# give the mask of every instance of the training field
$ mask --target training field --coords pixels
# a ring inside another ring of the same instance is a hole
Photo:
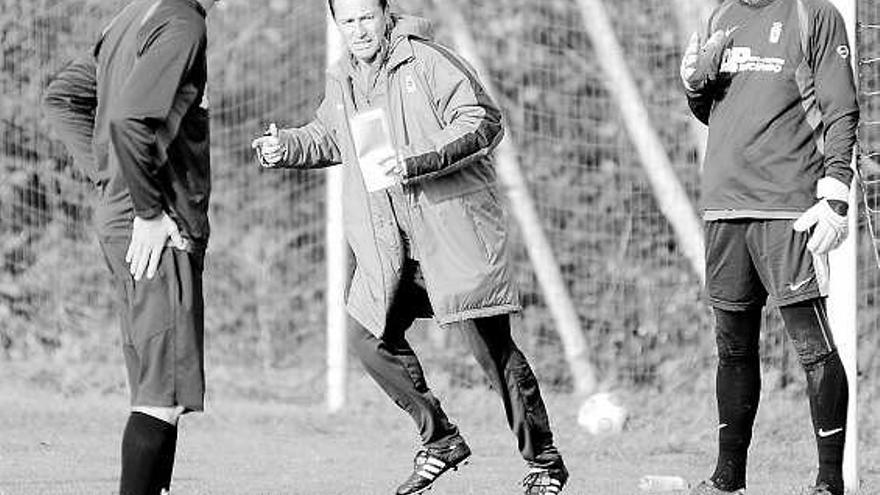
[[[250,385],[211,400],[208,413],[183,420],[173,495],[273,494],[296,495],[358,495],[389,494],[408,472],[416,440],[409,419],[382,397],[378,389],[356,370],[350,385],[350,406],[344,414],[328,415],[319,402],[307,398],[320,392],[320,378],[307,386],[293,373],[259,377],[250,374],[217,373],[211,390],[230,390],[233,382],[263,385],[249,389]],[[104,392],[63,392],[30,370],[4,363],[0,394],[0,495],[113,494],[116,487],[119,441],[126,416],[126,394],[115,387]],[[550,393],[547,398],[558,441],[573,474],[568,494],[638,495],[638,479],[645,474],[678,474],[692,481],[707,475],[714,459],[714,399],[711,394],[711,377],[695,377],[689,390],[680,394],[632,393],[622,395],[632,414],[626,430],[618,436],[593,438],[576,425],[576,398]],[[494,495],[519,493],[519,482],[524,470],[503,420],[502,408],[492,392],[482,389],[445,389],[437,390],[474,449],[471,465],[442,479],[432,493],[439,495]],[[794,495],[816,472],[805,396],[799,392],[782,390],[765,394],[758,419],[750,466],[750,495]],[[877,400],[863,400],[862,459],[863,495],[880,493],[880,448],[878,441]],[[285,384],[299,383],[300,390],[284,399],[268,399],[261,389],[282,390]]]

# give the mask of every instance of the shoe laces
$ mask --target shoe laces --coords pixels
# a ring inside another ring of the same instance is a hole
[[[832,492],[828,484],[824,483],[820,483],[815,486],[810,490],[809,495],[831,495]]]
[[[551,477],[548,469],[540,468],[532,468],[528,474],[524,478],[522,484],[525,487],[529,488],[537,486],[549,486]]]

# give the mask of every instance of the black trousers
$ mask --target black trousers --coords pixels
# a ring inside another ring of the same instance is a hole
[[[442,447],[459,436],[458,428],[448,418],[428,386],[419,360],[404,335],[419,314],[418,309],[427,302],[427,295],[419,285],[410,280],[402,284],[391,310],[383,337],[379,339],[358,323],[351,320],[350,343],[366,370],[395,403],[409,414],[415,421],[425,447]],[[552,467],[561,463],[561,457],[554,444],[546,410],[537,381],[527,360],[512,339],[509,316],[507,314],[464,321],[453,324],[463,335],[477,361],[502,400],[508,424],[517,439],[519,449],[523,458],[533,467]]]

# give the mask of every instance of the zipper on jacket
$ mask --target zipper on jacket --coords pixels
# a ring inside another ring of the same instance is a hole
[[[404,64],[399,64],[392,69],[388,70],[385,83],[386,87],[385,97],[389,123],[389,129],[392,135],[391,137],[395,145],[395,149],[398,159],[403,159],[399,152],[403,144],[400,140],[404,138],[397,135],[396,127],[391,119],[392,108],[391,91],[392,88],[391,81],[392,76],[396,76],[399,68]],[[410,216],[410,222],[412,225],[412,217],[411,213],[416,205],[416,188],[414,184],[407,185],[400,183],[410,211],[406,213]],[[401,96],[401,111],[405,108],[403,100],[403,96]]]

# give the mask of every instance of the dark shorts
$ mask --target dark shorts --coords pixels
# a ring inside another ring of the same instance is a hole
[[[814,269],[812,255],[806,247],[810,232],[795,232],[792,227],[794,220],[782,219],[732,219],[706,222],[706,281],[709,300],[713,306],[725,310],[736,311],[763,306],[769,294],[777,305],[782,306],[821,297],[820,284]]]
[[[125,259],[128,243],[102,242],[101,246],[108,266],[112,274],[115,287],[119,294],[123,350],[129,379],[132,406],[172,407],[181,406],[187,411],[203,411],[205,391],[203,301],[202,290],[203,252],[192,253],[167,247],[163,252],[156,275],[151,279],[144,278],[135,283]]]

